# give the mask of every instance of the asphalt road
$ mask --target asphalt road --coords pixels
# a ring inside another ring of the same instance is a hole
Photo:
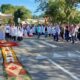
[[[80,80],[80,42],[76,42],[75,44],[71,44],[70,42],[66,43],[68,42],[56,42],[52,40],[48,39],[50,40],[44,39],[39,40],[37,39],[24,39],[21,43],[20,41],[20,45],[19,47],[15,47],[14,49],[19,59],[24,66],[29,72],[31,75],[33,80]]]
[[[16,53],[16,54],[20,61],[27,70],[28,70],[32,77],[32,80],[80,80],[80,42],[76,42],[75,44],[71,44],[69,41],[68,43],[63,41],[56,42],[50,39],[39,39],[33,38],[35,39],[24,39],[24,40],[20,42],[19,41],[20,45],[19,47],[13,47],[13,48]],[[2,63],[3,62],[1,54],[0,55],[0,80],[4,80],[3,68],[1,67],[3,66]]]

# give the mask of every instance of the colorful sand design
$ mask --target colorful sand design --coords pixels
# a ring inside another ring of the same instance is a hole
[[[31,78],[28,72],[28,71],[25,70],[22,64],[21,64],[16,56],[16,55],[14,51],[11,47],[3,47],[5,46],[2,47],[1,45],[1,49],[3,58],[3,66],[5,71],[4,75],[5,73],[6,80],[31,80]],[[4,42],[4,41],[3,40],[3,42]],[[6,41],[5,40],[5,42],[6,42]]]

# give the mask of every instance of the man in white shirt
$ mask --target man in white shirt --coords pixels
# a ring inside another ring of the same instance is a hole
[[[16,41],[16,39],[18,32],[17,26],[14,26],[13,31],[14,32],[13,36],[13,40]]]
[[[36,29],[35,25],[32,25],[33,36],[34,35],[36,34]]]
[[[42,31],[41,30],[41,26],[40,23],[37,27],[37,34],[38,32],[37,36],[38,34],[38,39],[40,38]]]
[[[75,25],[71,26],[72,28],[71,33],[72,43],[75,43],[75,39],[76,33]]]
[[[29,36],[30,30],[30,25],[27,25],[27,29],[26,27],[27,31],[27,35]]]
[[[9,39],[10,35],[9,37],[10,31],[10,25],[6,25],[5,28],[5,39]]]
[[[54,25],[52,28],[52,35],[55,41],[56,36],[56,32],[55,27]]]
[[[60,31],[60,27],[57,23],[57,25],[55,25],[55,29],[56,33],[55,38],[56,36],[56,41],[60,40],[59,39]]]
[[[29,35],[31,38],[33,35],[33,29],[31,27]]]
[[[23,28],[19,27],[18,30],[18,35],[17,40],[20,41],[23,39]]]
[[[80,26],[76,25],[75,30],[75,37],[77,41],[78,35],[78,31],[79,27]]]

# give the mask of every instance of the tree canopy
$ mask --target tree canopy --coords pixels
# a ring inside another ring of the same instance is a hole
[[[31,12],[23,6],[19,6],[21,7],[17,7],[17,9],[14,13],[14,20],[18,25],[18,18],[21,18],[19,19],[24,20],[28,18],[31,18]]]
[[[79,2],[80,4],[80,0],[34,0],[39,3],[39,5],[38,9],[44,11],[45,12],[45,16],[51,17],[50,18],[50,20],[54,23],[65,23],[63,22],[70,23],[79,23],[80,19],[80,14],[78,13],[80,13],[77,9],[77,6]]]
[[[9,13],[13,14],[15,10],[15,7],[13,5],[9,4],[3,4],[2,6],[1,4],[1,9],[2,13],[4,13],[9,14],[7,13],[11,14]]]
[[[11,14],[13,14],[15,23],[18,23],[18,18],[22,19],[20,20],[25,20],[27,18],[31,18],[32,14],[31,11],[23,6],[14,6],[10,4],[3,4],[2,6],[1,4],[1,8],[0,6],[2,13]],[[7,21],[8,21],[8,20],[7,19]]]

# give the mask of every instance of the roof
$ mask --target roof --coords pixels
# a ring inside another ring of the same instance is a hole
[[[13,17],[12,14],[4,14],[0,12],[0,18],[5,17]]]

